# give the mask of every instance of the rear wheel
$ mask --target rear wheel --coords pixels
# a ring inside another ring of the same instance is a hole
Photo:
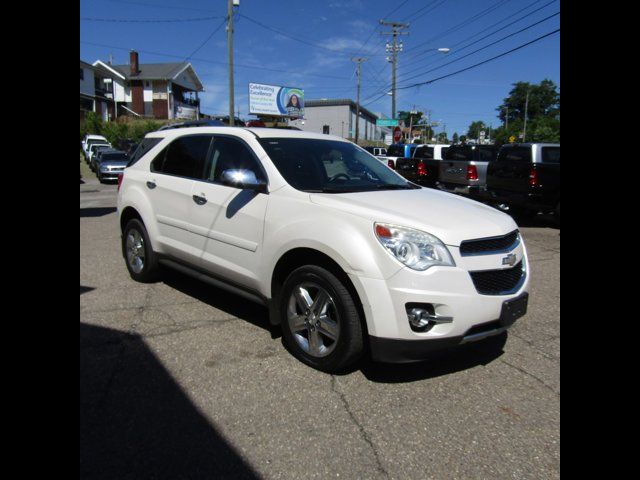
[[[157,279],[159,271],[157,256],[153,250],[146,230],[142,222],[135,218],[130,220],[125,227],[122,242],[122,247],[126,265],[131,277],[136,281],[145,283],[152,282]]]
[[[294,270],[285,281],[279,299],[283,340],[290,351],[303,362],[319,370],[327,372],[340,372],[351,366],[362,356],[364,345],[362,323],[354,300],[344,284],[334,275],[324,268],[313,265],[307,265]]]

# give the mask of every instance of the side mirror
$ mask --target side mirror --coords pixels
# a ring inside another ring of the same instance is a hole
[[[267,193],[267,187],[266,182],[258,179],[252,170],[242,169],[231,169],[222,171],[222,184],[237,188],[249,190],[253,190],[259,193]]]

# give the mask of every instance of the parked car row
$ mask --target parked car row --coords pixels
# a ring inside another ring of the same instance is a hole
[[[507,144],[500,147],[489,145],[430,145],[414,146],[410,144],[390,146],[386,157],[388,166],[409,180],[420,185],[466,196],[498,207],[520,216],[532,215],[539,212],[554,213],[560,218],[560,145],[549,143],[521,143],[519,144]]]
[[[120,141],[120,148],[128,148],[128,151],[113,148],[104,136],[96,135],[86,135],[81,145],[85,159],[92,171],[95,172],[98,179],[101,183],[118,180],[118,174],[122,173],[129,161],[130,154],[137,149],[138,144],[131,140]]]

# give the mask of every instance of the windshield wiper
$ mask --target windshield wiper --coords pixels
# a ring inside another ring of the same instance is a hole
[[[391,190],[412,189],[417,188],[409,184],[402,185],[392,184],[388,184],[386,185],[378,185],[376,188],[380,190],[384,189]]]
[[[310,193],[353,193],[354,191],[355,190],[339,189],[328,188],[325,188],[321,189],[312,189],[304,190],[305,192]]]

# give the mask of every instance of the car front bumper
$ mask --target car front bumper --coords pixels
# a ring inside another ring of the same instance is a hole
[[[528,296],[530,273],[525,247],[522,242],[509,253],[515,254],[518,262],[522,261],[525,269],[524,279],[509,294],[499,295],[479,294],[469,271],[500,270],[511,267],[502,267],[501,262],[506,254],[482,255],[471,257],[461,257],[457,248],[450,248],[457,267],[433,267],[422,273],[404,268],[387,280],[350,276],[360,296],[367,323],[373,360],[392,362],[418,361],[431,351],[477,340],[503,332],[509,327],[511,322],[506,321],[503,306],[505,302]],[[417,332],[411,329],[407,314],[407,304],[429,304],[436,316],[453,318],[450,323],[437,323],[426,332]]]

